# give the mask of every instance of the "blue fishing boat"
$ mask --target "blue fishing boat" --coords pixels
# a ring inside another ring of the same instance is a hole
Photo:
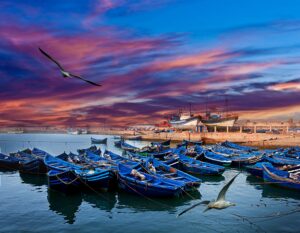
[[[22,160],[20,160],[19,172],[24,173],[40,175],[46,174],[48,171],[48,170],[44,162],[44,156],[40,155],[36,155],[32,153],[30,154],[23,152],[17,152],[16,155],[17,156],[22,158]]]
[[[148,173],[153,175],[178,181],[183,183],[184,186],[186,191],[193,190],[191,189],[198,188],[200,185],[201,181],[200,179],[181,171],[166,164],[154,158],[149,158],[144,162],[143,162],[141,166],[142,170]]]
[[[94,154],[101,155],[102,152],[100,148],[98,149],[95,145],[88,148],[84,149],[78,149],[77,151],[80,155],[85,154],[86,151],[92,151]]]
[[[56,156],[57,159],[58,157],[59,159],[67,161],[69,156],[66,152],[64,152]]]
[[[73,164],[52,156],[48,154],[45,158],[45,163],[49,169],[62,172],[71,171],[66,173],[61,173],[61,175],[66,174],[69,176],[71,172],[75,175],[82,184],[82,188],[95,190],[103,190],[107,191],[107,190],[112,188],[114,184],[115,180],[115,172],[111,169],[111,165],[103,166],[100,169],[98,165],[91,164],[88,166],[82,166]],[[69,185],[69,183],[60,182],[60,185]],[[57,182],[61,181],[58,178]],[[51,188],[51,183],[49,183],[49,184]]]
[[[112,152],[108,150],[105,150],[103,154],[103,157],[109,160],[119,161],[123,161],[128,159],[122,156]]]
[[[284,149],[285,156],[290,157],[297,159],[300,159],[300,147],[298,146],[294,146],[296,147],[291,147],[286,149],[285,151]]]
[[[102,139],[98,139],[91,137],[91,143],[94,144],[107,144],[107,138]]]
[[[169,155],[173,153],[174,150],[171,148],[167,149],[165,149],[158,152],[140,152],[139,150],[138,154],[144,156],[152,157],[156,158],[161,159],[164,157]]]
[[[300,160],[288,157],[277,155],[273,154],[275,155],[268,156],[264,156],[263,159],[264,161],[269,162],[276,166],[291,165],[300,165]]]
[[[118,179],[119,187],[123,190],[127,192],[133,193],[138,195],[150,197],[164,197],[179,196],[183,191],[184,186],[179,182],[170,179],[166,179],[148,174],[147,173],[139,172],[136,170],[124,165],[120,163],[118,166]]]
[[[121,149],[125,150],[126,151],[136,151],[140,149],[136,147],[123,141],[122,140],[120,145]]]
[[[288,188],[291,189],[300,190],[300,168],[293,170],[287,171],[283,171],[278,169],[271,165],[264,164],[263,167],[263,176],[264,180],[280,187]]]
[[[300,159],[300,147],[294,146],[296,147],[283,148],[279,148],[275,150],[274,149],[272,153],[268,153],[269,155],[274,154],[272,155],[277,155],[290,158],[296,159]]]
[[[82,184],[77,175],[71,170],[50,170],[48,173],[48,184],[49,188],[68,194],[79,192],[81,190]]]
[[[0,153],[0,169],[7,170],[15,170],[19,169],[19,159],[13,156],[11,156]]]
[[[271,165],[271,163],[267,162],[259,162],[253,165],[251,165],[245,166],[246,171],[250,173],[252,175],[259,178],[263,178],[263,167],[264,163],[266,165]]]
[[[142,136],[138,135],[124,135],[123,138],[127,140],[141,140],[142,138]]]
[[[177,166],[179,165],[179,169],[183,171],[195,174],[202,175],[221,175],[225,170],[226,169],[222,166],[209,163],[200,161],[190,157],[184,155],[179,153],[178,156],[178,160],[179,164],[177,164]]]
[[[104,153],[102,158],[99,158],[103,160],[104,159],[113,164],[116,165],[120,163],[124,164],[132,168],[136,168],[140,166],[140,160],[138,159],[134,161],[134,160],[130,158],[126,158],[122,156],[107,150]],[[89,154],[88,156],[90,156]]]
[[[31,154],[41,158],[43,158],[47,155],[49,154],[45,151],[38,148],[34,148],[31,150]]]
[[[247,146],[243,146],[232,142],[226,141],[222,143],[221,144],[221,145],[229,148],[240,150],[245,151],[250,151],[248,152],[255,151],[257,150],[257,148]]]
[[[185,140],[184,141],[183,139],[182,144],[186,146],[191,145],[191,146],[194,145],[198,145],[199,146],[203,144],[203,142],[201,141]]]
[[[131,160],[134,161],[139,162],[143,160],[143,161],[148,158],[137,153],[127,151],[126,153],[126,157]]]
[[[257,155],[245,154],[241,154],[238,156],[232,156],[228,158],[232,160],[231,166],[236,167],[242,167],[255,164],[258,162],[262,161],[262,155]]]
[[[215,152],[221,153],[229,156],[233,156],[231,155],[237,156],[241,154],[245,154],[247,152],[239,150],[230,148],[217,144],[209,147],[208,148]]]
[[[124,139],[121,139],[114,142],[115,147],[120,148],[121,148],[121,144],[123,140]]]
[[[155,150],[156,149],[162,150],[170,148],[170,146],[171,140],[165,140],[167,141],[157,142],[151,142],[151,148]]]
[[[140,156],[133,153],[131,152],[127,152],[126,157],[119,155],[108,150],[106,150],[103,155],[104,158],[110,161],[114,161],[116,164],[121,163],[125,164],[128,166],[132,167],[136,167],[139,165],[140,161]],[[132,155],[134,154],[135,158]]]
[[[211,151],[215,153],[223,156],[232,161],[231,166],[236,167],[241,167],[249,165],[252,165],[258,162],[262,161],[263,157],[263,153],[256,151],[248,152],[240,150],[228,148],[222,146],[216,145],[218,146],[212,146],[210,149]]]
[[[211,163],[223,166],[230,166],[232,164],[232,160],[229,158],[224,156],[224,155],[207,150],[204,150],[203,156],[205,160]]]

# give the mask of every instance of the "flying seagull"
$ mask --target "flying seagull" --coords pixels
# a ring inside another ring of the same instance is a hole
[[[228,189],[235,179],[240,173],[238,173],[223,187],[219,193],[219,194],[216,201],[215,200],[209,201],[203,201],[199,203],[197,203],[179,213],[177,216],[178,217],[190,210],[194,208],[199,205],[203,205],[201,204],[207,205],[207,207],[204,211],[204,212],[210,209],[222,209],[226,208],[230,206],[234,206],[236,204],[227,201],[225,200],[225,196]]]
[[[53,62],[58,66],[63,76],[63,77],[68,78],[75,78],[80,79],[86,82],[96,86],[102,86],[102,85],[95,83],[91,81],[85,79],[79,76],[66,71],[65,70],[61,65],[60,63],[50,56],[50,55],[40,48],[39,47],[40,52]]]

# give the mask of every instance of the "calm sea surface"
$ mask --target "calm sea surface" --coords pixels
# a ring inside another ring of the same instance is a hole
[[[231,178],[238,171],[234,169],[227,169],[221,177],[205,178],[198,191],[184,197],[164,199],[147,199],[122,192],[94,194],[89,192],[72,196],[66,196],[62,194],[48,189],[46,177],[40,176],[21,175],[17,172],[0,172],[0,232],[118,232],[123,233],[144,232],[175,232],[180,233],[199,232],[300,232],[300,192],[288,190],[261,184],[261,180],[252,177],[244,171],[237,178],[230,188],[227,194],[227,199],[238,205],[222,210],[213,210],[203,213],[204,207],[199,206],[177,219],[176,215],[183,209],[202,200],[210,200],[216,198],[218,192],[227,180]],[[90,135],[38,134],[0,134],[0,146],[2,153],[8,153],[27,148],[37,147],[55,155],[65,152],[75,152],[79,148],[86,148],[90,146]],[[107,148],[120,154],[122,152],[114,147],[112,136],[94,136],[100,138],[109,137]],[[137,146],[145,146],[148,142],[130,142]]]

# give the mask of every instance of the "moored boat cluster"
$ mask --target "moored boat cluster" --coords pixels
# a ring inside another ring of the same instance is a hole
[[[243,146],[226,141],[220,144],[203,146],[201,142],[189,141],[184,141],[173,148],[170,147],[170,141],[160,142],[154,142],[149,146],[142,148],[138,148],[122,140],[115,141],[115,146],[120,148],[124,151],[122,156],[107,150],[102,151],[95,146],[85,149],[78,149],[77,153],[62,154],[54,156],[40,149],[34,148],[16,152],[9,155],[0,154],[0,168],[8,170],[18,170],[22,173],[28,173],[34,175],[47,174],[49,188],[66,193],[80,192],[84,190],[91,190],[96,191],[103,190],[107,191],[119,188],[124,191],[147,197],[159,197],[178,196],[198,188],[201,183],[201,178],[208,175],[221,176],[227,167],[244,168],[252,175],[263,178],[265,182],[271,183],[286,188],[300,190],[300,148],[296,147],[284,149],[268,150],[259,150],[255,148]],[[93,141],[105,144],[107,140]]]

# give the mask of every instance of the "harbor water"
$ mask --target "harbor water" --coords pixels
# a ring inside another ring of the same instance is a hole
[[[125,193],[121,191],[101,193],[89,192],[68,196],[48,189],[46,176],[23,175],[18,172],[10,172],[0,171],[0,232],[116,232],[125,233],[144,232],[177,233],[188,232],[299,232],[300,220],[300,192],[280,188],[267,184],[263,184],[262,180],[250,176],[246,171],[242,171],[230,188],[226,196],[227,200],[236,203],[236,206],[221,210],[211,210],[203,213],[205,206],[199,206],[177,218],[178,213],[188,207],[200,201],[215,199],[219,191],[228,180],[240,170],[228,168],[220,177],[201,177],[203,182],[198,190],[183,196],[165,199],[151,199]],[[114,136],[90,135],[44,134],[0,134],[0,144],[1,152],[6,154],[27,148],[37,147],[50,153],[56,155],[66,152],[75,152],[79,148],[86,148],[91,146],[91,137],[100,138],[108,137],[108,149],[120,154],[121,150],[114,147]],[[134,146],[142,147],[150,143],[141,141],[130,141]],[[107,146],[100,145],[102,150]]]

